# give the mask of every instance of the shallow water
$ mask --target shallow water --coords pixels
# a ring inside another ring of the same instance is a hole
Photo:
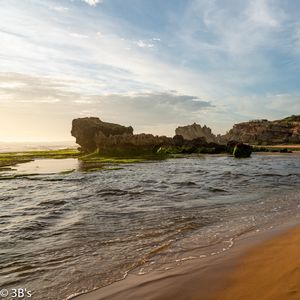
[[[34,299],[64,299],[70,295],[103,286],[124,277],[129,270],[137,274],[142,274],[155,269],[173,268],[185,260],[225,251],[231,247],[236,237],[250,230],[257,230],[266,225],[273,225],[299,213],[300,201],[300,155],[254,156],[250,159],[238,160],[228,157],[203,156],[202,158],[188,158],[129,165],[120,170],[102,171],[90,173],[76,172],[69,174],[47,174],[5,181],[0,181],[0,244],[0,286],[5,288],[22,287],[34,292]]]
[[[58,173],[76,170],[79,169],[79,163],[77,159],[72,158],[69,158],[65,159],[36,159],[32,161],[25,163],[19,164],[16,166],[14,166],[12,171],[8,171],[1,173],[5,175],[22,174],[49,174]]]

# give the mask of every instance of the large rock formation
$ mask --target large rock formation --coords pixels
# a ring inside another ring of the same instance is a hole
[[[83,152],[90,153],[98,149],[104,154],[138,154],[148,152],[155,152],[160,146],[164,145],[173,144],[173,139],[162,136],[154,136],[151,134],[133,134],[133,127],[127,127],[116,124],[104,122],[97,118],[91,117],[89,118],[81,118],[73,120],[71,133],[76,139],[76,143],[80,145]]]
[[[202,128],[200,124],[193,123],[195,124],[180,127],[176,128],[175,133],[176,131],[176,135],[180,135],[186,140],[193,140],[199,138],[205,138],[205,140],[209,143],[214,143],[218,142],[216,137],[212,132],[210,128],[205,125]]]
[[[72,120],[72,128],[71,133],[76,139],[76,143],[80,145],[83,152],[87,152],[89,153],[95,151],[98,147],[98,140],[102,138],[119,135],[120,136],[125,135],[133,135],[133,127],[127,127],[116,124],[104,122],[98,118],[92,117],[87,117],[85,118],[80,118]]]
[[[216,137],[207,126],[202,127],[195,123],[191,125],[176,128],[176,135],[172,138],[161,136],[155,136],[151,134],[133,134],[133,129],[131,126],[127,127],[116,124],[104,122],[97,118],[81,118],[73,120],[71,133],[76,139],[76,143],[80,145],[81,152],[90,153],[98,149],[101,153],[111,155],[136,155],[153,152],[154,154],[159,148],[161,153],[222,153],[226,151],[226,146],[223,145],[230,141],[235,141],[235,145],[242,143],[264,145],[281,144],[300,143],[300,116],[292,116],[285,119],[276,121],[258,120],[236,124],[226,135]],[[245,150],[239,146],[236,151]]]
[[[284,144],[293,144],[300,143],[300,116],[293,116],[280,120],[273,121],[263,120],[257,120],[235,124],[231,130],[221,138],[223,142],[233,140],[244,143],[261,145]]]

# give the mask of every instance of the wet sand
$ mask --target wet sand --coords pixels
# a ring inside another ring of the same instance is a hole
[[[297,227],[282,235],[262,244],[249,252],[240,261],[236,269],[230,276],[230,282],[227,287],[221,291],[215,299],[222,300],[246,300],[254,300],[258,299],[265,300],[278,300],[289,299],[293,300],[300,299],[300,227]]]
[[[292,228],[290,223],[281,227],[257,234],[250,234],[239,239],[236,244],[229,252],[214,256],[210,256],[201,260],[197,259],[189,261],[174,269],[162,272],[157,271],[141,276],[130,274],[124,279],[111,285],[74,298],[80,300],[94,300],[98,299],[125,300],[145,299],[158,300],[228,300],[242,300],[260,299],[264,300],[300,299],[299,289],[300,275],[300,227]]]

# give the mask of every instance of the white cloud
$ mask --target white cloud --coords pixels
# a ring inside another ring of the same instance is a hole
[[[103,2],[103,0],[82,0],[91,6],[96,6],[98,4]]]
[[[147,41],[140,40],[136,42],[136,45],[141,48],[153,48],[154,46],[154,44],[146,42]]]

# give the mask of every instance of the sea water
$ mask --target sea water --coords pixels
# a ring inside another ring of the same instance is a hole
[[[258,230],[266,225],[272,226],[300,213],[300,155],[253,155],[251,159],[240,159],[224,156],[206,156],[185,158],[154,162],[121,165],[122,169],[106,171],[88,172],[75,171],[69,174],[49,173],[0,181],[0,287],[6,289],[25,288],[33,293],[33,299],[65,299],[69,296],[102,287],[125,277],[128,272],[142,275],[156,269],[162,270],[174,268],[186,260],[209,255],[216,255],[231,248],[236,238],[246,232]]]

